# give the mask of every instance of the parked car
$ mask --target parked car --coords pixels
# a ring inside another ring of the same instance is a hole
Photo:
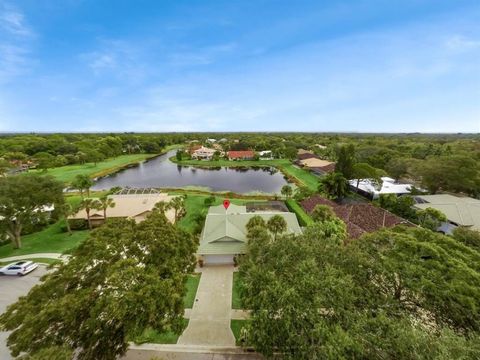
[[[38,264],[31,261],[17,261],[19,262],[12,263],[4,267],[0,268],[0,275],[21,275],[21,276],[25,275],[34,270],[38,267]]]

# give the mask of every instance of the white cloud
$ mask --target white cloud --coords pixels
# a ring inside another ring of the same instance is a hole
[[[466,51],[480,48],[480,40],[473,39],[463,36],[459,35],[455,35],[450,37],[446,40],[446,47],[451,50],[456,51]]]
[[[27,24],[24,15],[20,11],[16,10],[12,7],[5,4],[0,8],[0,26],[3,30],[12,35],[22,37],[28,37],[33,35],[33,32]]]

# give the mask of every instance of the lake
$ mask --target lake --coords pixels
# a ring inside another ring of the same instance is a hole
[[[169,158],[175,155],[176,151],[174,150],[142,163],[137,166],[129,168],[99,179],[91,189],[96,190],[103,190],[118,186],[121,187],[144,188],[152,187],[157,188],[178,188],[191,186],[208,188],[214,191],[229,191],[240,193],[260,192],[265,193],[280,193],[280,189],[287,183],[282,173],[274,168],[229,168],[225,167],[211,168],[201,168],[189,166],[181,166],[171,162]]]

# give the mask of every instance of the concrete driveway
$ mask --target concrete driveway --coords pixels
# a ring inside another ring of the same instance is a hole
[[[7,306],[13,303],[21,296],[26,295],[33,286],[39,283],[40,277],[47,273],[46,267],[40,264],[37,269],[30,273],[24,276],[0,276],[0,313],[2,313],[6,310]],[[6,346],[6,340],[8,336],[8,332],[0,332],[0,359],[5,360],[14,359],[10,356],[10,352]]]
[[[207,266],[202,269],[202,274],[197,292],[195,303],[190,313],[190,317],[188,326],[179,339],[177,344],[182,345],[218,346],[231,347],[235,347],[235,339],[230,327],[233,277],[234,266],[224,265],[226,266]]]

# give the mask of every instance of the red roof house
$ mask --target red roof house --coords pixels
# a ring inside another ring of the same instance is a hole
[[[227,155],[228,155],[229,160],[250,160],[254,159],[255,156],[255,152],[250,150],[245,150],[247,151],[228,151]]]
[[[393,227],[400,224],[404,224],[410,226],[414,225],[406,220],[393,214],[386,210],[368,203],[341,205],[317,195],[301,201],[302,207],[310,214],[317,205],[326,205],[331,207],[337,216],[346,223],[348,233],[350,238],[354,239],[358,238],[365,233],[373,232],[385,227]]]

